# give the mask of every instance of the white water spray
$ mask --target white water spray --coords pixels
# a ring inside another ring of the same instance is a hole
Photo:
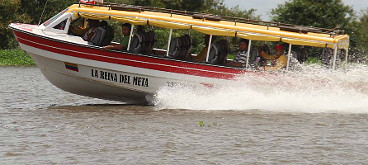
[[[230,86],[215,88],[207,88],[195,89],[184,87],[165,87],[158,91],[155,97],[155,104],[158,109],[177,109],[200,110],[258,110],[265,111],[286,112],[321,113],[325,112],[350,113],[368,113],[368,66],[359,65],[357,66],[349,66],[346,70],[334,71],[323,69],[318,66],[312,66],[304,67],[302,71],[284,74],[260,76],[245,76],[234,82]]]

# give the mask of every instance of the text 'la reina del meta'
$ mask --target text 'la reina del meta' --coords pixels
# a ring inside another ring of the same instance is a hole
[[[103,71],[95,69],[91,69],[91,75],[93,78],[97,78],[110,81],[113,82],[115,82],[127,84],[131,84],[137,86],[145,87],[149,87],[149,79],[145,77],[136,76],[132,76],[128,75],[115,73],[111,72]]]

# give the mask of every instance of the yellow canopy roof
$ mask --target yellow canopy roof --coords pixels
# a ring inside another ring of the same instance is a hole
[[[76,4],[71,6],[70,5],[68,12],[78,15],[83,18],[98,19],[110,19],[122,22],[126,22],[135,25],[150,25],[152,26],[170,29],[192,29],[202,33],[220,36],[229,36],[233,37],[235,36],[246,39],[264,41],[281,41],[295,45],[301,45],[317,47],[328,47],[333,48],[336,46],[341,49],[348,49],[349,45],[349,35],[343,35],[331,36],[327,34],[313,33],[301,33],[279,30],[281,28],[258,25],[227,21],[211,21],[204,19],[195,19],[190,16],[186,16],[174,14],[158,12],[146,11],[137,12],[131,11],[112,10],[107,7],[100,6],[80,5]]]

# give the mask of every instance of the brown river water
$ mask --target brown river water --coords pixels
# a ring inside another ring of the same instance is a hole
[[[316,93],[311,92],[295,95],[286,92],[279,94],[282,98],[292,100],[285,104],[279,101],[269,102],[268,106],[258,103],[254,103],[249,106],[242,103],[234,104],[242,99],[228,98],[230,103],[228,108],[218,100],[205,100],[203,106],[198,102],[192,105],[185,101],[175,102],[168,91],[161,91],[157,96],[158,102],[153,106],[136,106],[79,96],[59,90],[47,81],[36,67],[0,67],[0,164],[161,164],[347,164],[367,164],[368,152],[368,106],[367,83],[366,79],[357,80],[361,85],[353,90],[349,88],[329,95],[323,90],[315,89]],[[207,93],[194,94],[189,92],[178,96],[177,98],[197,97],[193,101],[200,99]],[[332,102],[324,101],[324,105],[313,101],[314,97],[320,102],[333,96],[336,100]],[[249,94],[236,93],[232,95],[248,99]],[[300,102],[299,98],[308,98],[309,101]],[[258,94],[252,94],[252,98],[262,97]],[[223,97],[217,93],[213,97]]]

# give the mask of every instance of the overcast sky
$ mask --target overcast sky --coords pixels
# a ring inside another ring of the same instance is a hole
[[[261,15],[261,19],[269,22],[269,18],[270,12],[272,8],[276,8],[278,4],[282,4],[287,0],[224,0],[225,4],[230,7],[232,7],[238,5],[242,9],[249,9],[253,8],[257,9],[256,13],[257,15]],[[363,9],[368,8],[368,0],[342,0],[345,4],[353,7],[357,14],[358,13],[359,13],[361,9]]]

